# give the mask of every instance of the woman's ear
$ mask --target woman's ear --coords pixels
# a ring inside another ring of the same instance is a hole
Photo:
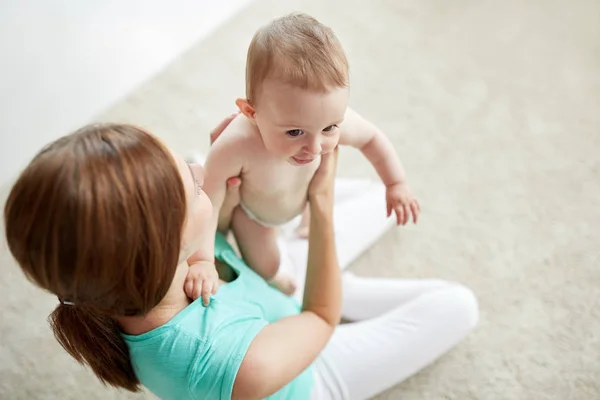
[[[241,113],[243,113],[248,119],[254,123],[256,123],[255,120],[255,115],[256,111],[255,110],[250,103],[248,99],[247,99],[240,98],[236,100],[236,104],[238,107]]]

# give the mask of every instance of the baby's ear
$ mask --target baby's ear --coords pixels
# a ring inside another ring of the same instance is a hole
[[[238,107],[241,113],[242,113],[249,119],[254,123],[255,123],[255,110],[250,103],[248,99],[240,98],[236,100],[236,104]]]

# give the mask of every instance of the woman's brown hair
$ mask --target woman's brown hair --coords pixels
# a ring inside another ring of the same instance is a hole
[[[128,350],[114,317],[128,315],[143,315],[157,305],[168,292],[179,260],[182,233],[186,217],[186,205],[183,184],[175,162],[168,150],[156,139],[144,131],[129,125],[107,124],[87,126],[50,144],[37,155],[21,174],[10,193],[4,211],[7,242],[11,252],[28,278],[41,287],[57,295],[61,301],[49,318],[55,337],[69,354],[79,362],[88,365],[103,383],[135,391],[139,390],[139,382],[131,364]]]

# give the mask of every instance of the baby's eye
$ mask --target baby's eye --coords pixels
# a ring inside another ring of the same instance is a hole
[[[291,129],[293,130],[289,130],[285,133],[288,133],[286,134],[292,137],[296,137],[301,136],[304,132],[300,129]]]
[[[323,129],[324,132],[330,132],[334,130],[334,129],[338,127],[338,126],[334,124],[335,125],[331,125]]]

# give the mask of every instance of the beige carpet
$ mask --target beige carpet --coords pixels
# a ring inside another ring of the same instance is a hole
[[[347,50],[352,68],[352,105],[388,133],[400,153],[423,206],[422,222],[415,228],[393,230],[355,264],[354,270],[361,274],[395,277],[438,277],[459,281],[473,288],[481,303],[481,325],[455,350],[413,378],[382,395],[379,399],[524,399],[591,400],[600,398],[600,118],[600,3],[596,1],[449,1],[317,1],[261,0],[107,112],[100,119],[133,121],[151,128],[182,154],[194,148],[206,149],[207,132],[221,116],[234,110],[234,97],[243,95],[243,72],[246,47],[254,30],[270,18],[295,9],[311,13],[334,27]],[[45,318],[57,301],[26,283],[3,249],[0,279],[3,309],[0,321],[0,399],[103,399],[135,397],[104,388],[63,353],[51,336]],[[376,177],[359,153],[348,150],[343,155],[340,174],[353,177]]]

